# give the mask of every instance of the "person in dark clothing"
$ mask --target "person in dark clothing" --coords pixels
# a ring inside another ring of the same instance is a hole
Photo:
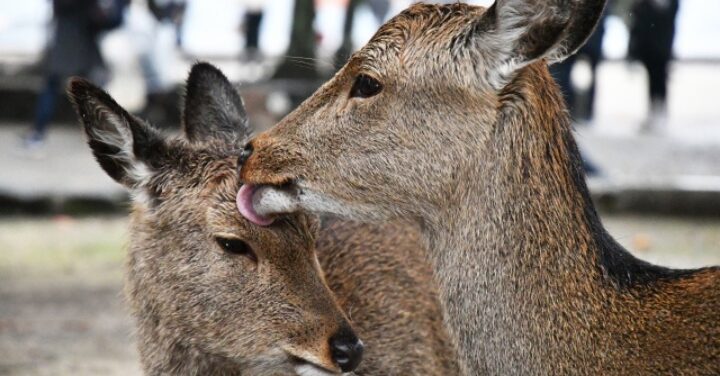
[[[248,53],[256,53],[258,49],[259,43],[259,32],[261,23],[263,16],[262,10],[255,10],[253,11],[248,11],[245,15],[245,22],[247,31],[246,34],[246,49]]]
[[[679,6],[679,0],[638,0],[632,8],[632,22],[630,30],[630,41],[628,51],[628,55],[631,60],[637,60],[646,68],[649,78],[649,90],[650,106],[648,118],[644,123],[642,129],[648,131],[663,126],[666,118],[667,83],[669,71],[669,64],[673,56],[673,45],[675,33],[675,20]]]
[[[176,44],[181,47],[182,43],[182,34],[181,30],[187,5],[187,0],[148,0],[147,4],[150,11],[157,21],[161,23],[168,22],[172,23],[175,29],[176,39]]]
[[[564,96],[573,119],[588,122],[592,120],[594,116],[594,104],[596,88],[597,68],[603,57],[602,47],[605,34],[605,20],[609,10],[613,5],[613,1],[609,0],[607,4],[603,15],[594,32],[576,54],[568,58],[563,62],[550,66],[551,73],[560,87],[561,91]],[[592,75],[590,85],[588,89],[587,95],[578,97],[575,88],[572,84],[571,75],[572,70],[576,62],[581,59],[585,59],[590,65]]]
[[[181,31],[187,5],[186,0],[147,0],[147,6],[154,19],[142,42],[138,57],[140,66],[145,84],[145,105],[139,115],[156,125],[165,126],[170,121],[165,110],[171,89],[168,84],[163,78],[157,59],[158,35],[163,27],[169,26],[174,29],[176,46],[182,47]]]
[[[265,1],[259,0],[244,0],[240,2],[244,7],[245,11],[243,23],[243,26],[245,34],[245,52],[243,58],[246,61],[258,61],[262,60],[262,55],[259,48],[260,32],[264,11]]]
[[[603,21],[601,21],[594,32],[583,47],[575,55],[571,56],[564,61],[560,63],[550,66],[551,73],[558,84],[566,100],[567,105],[573,119],[588,122],[593,119],[594,113],[594,104],[596,88],[596,78],[597,68],[603,57],[602,50],[602,43],[605,32],[605,26]],[[585,103],[579,103],[575,88],[572,83],[571,74],[573,68],[578,59],[585,59],[589,62],[592,74],[590,84],[587,95],[581,97]],[[580,114],[578,108],[578,103],[583,110]]]
[[[34,122],[31,130],[24,140],[25,147],[30,148],[41,146],[45,137],[48,125],[53,115],[58,97],[67,78],[74,75],[85,76],[97,82],[102,80],[105,71],[105,67],[99,48],[98,37],[99,31],[96,26],[93,12],[97,10],[95,6],[97,0],[53,0],[53,31],[44,57],[45,83],[37,101]]]
[[[602,48],[602,44],[605,33],[605,28],[604,21],[611,4],[607,4],[605,13],[604,13],[596,29],[585,44],[576,54],[569,57],[564,61],[550,66],[550,71],[555,80],[560,87],[571,115],[574,120],[579,120],[585,122],[590,122],[594,116],[594,106],[596,87],[597,68],[603,57]],[[587,94],[578,98],[576,91],[571,79],[571,73],[575,63],[580,59],[585,59],[589,62],[591,70],[591,82]],[[591,176],[600,174],[599,169],[590,160],[583,156],[583,163],[584,169],[587,175]],[[578,103],[579,98],[583,99],[583,103]],[[584,111],[578,111],[578,105],[582,110]]]

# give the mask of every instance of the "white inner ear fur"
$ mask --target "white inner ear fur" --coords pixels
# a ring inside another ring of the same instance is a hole
[[[100,120],[103,124],[100,126],[89,127],[90,137],[103,143],[117,147],[120,151],[117,153],[116,158],[123,160],[126,175],[133,185],[131,192],[131,197],[134,202],[139,204],[146,205],[151,201],[144,187],[151,175],[151,171],[147,165],[135,157],[133,150],[133,136],[128,123],[120,116],[106,109],[97,106],[97,110],[96,118]]]
[[[120,149],[123,156],[127,155],[129,159],[132,155],[132,149],[133,137],[130,129],[130,125],[123,118],[107,109],[101,105],[95,105],[96,112],[94,118],[99,120],[97,124],[88,128],[92,138],[104,143],[118,147]]]
[[[561,51],[555,46],[549,48],[543,56],[527,60],[513,57],[518,41],[531,25],[544,18],[543,13],[551,12],[553,8],[545,8],[534,10],[525,2],[507,0],[505,4],[498,6],[498,30],[483,41],[488,45],[492,46],[491,50],[500,51],[492,58],[497,60],[494,64],[494,69],[488,69],[487,81],[496,90],[502,89],[512,78],[514,72],[541,58],[547,58],[549,63],[554,63],[563,60],[566,56],[567,51]]]
[[[495,51],[491,56],[486,56],[488,65],[492,69],[486,69],[486,81],[496,90],[500,90],[510,81],[514,72],[529,63],[511,57],[515,46],[515,43],[520,37],[525,30],[521,27],[512,27],[513,23],[512,19],[509,24],[503,25],[508,28],[501,29],[484,39],[485,48]]]

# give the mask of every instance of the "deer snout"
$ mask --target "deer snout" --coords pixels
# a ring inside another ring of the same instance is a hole
[[[347,329],[342,329],[330,338],[329,342],[332,359],[343,372],[349,372],[355,370],[360,363],[361,362],[364,348],[362,341],[351,331]]]
[[[241,152],[238,158],[239,177],[243,182],[258,185],[274,185],[278,186],[283,185],[296,179],[299,172],[300,157],[301,153],[297,150],[291,150],[284,146],[273,137],[265,134],[261,134],[247,144]]]
[[[356,369],[361,364],[364,348],[363,342],[357,336],[351,328],[348,323],[343,323],[334,333],[330,332],[325,334],[333,333],[329,337],[325,336],[322,342],[317,343],[311,340],[307,342],[303,341],[296,343],[290,343],[282,348],[286,353],[300,362],[295,366],[299,374],[333,374],[350,372]]]

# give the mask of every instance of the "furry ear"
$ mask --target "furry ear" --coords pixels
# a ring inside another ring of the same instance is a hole
[[[237,91],[220,70],[208,63],[197,63],[192,68],[187,81],[183,117],[183,129],[188,140],[192,142],[199,142],[213,140],[219,140],[230,144],[239,145],[248,137],[248,120],[242,100]]]
[[[472,27],[470,32],[481,50],[492,49],[490,56],[486,56],[489,76],[488,81],[498,88],[504,86],[509,75],[516,70],[539,59],[545,58],[550,63],[559,62],[573,54],[583,45],[593,32],[604,11],[606,0],[497,0],[480,18]]]
[[[164,146],[164,139],[153,129],[128,113],[120,106],[105,92],[88,81],[77,77],[69,79],[67,87],[67,93],[82,123],[89,144],[97,161],[109,176],[130,189],[139,186],[149,178],[151,166]]]

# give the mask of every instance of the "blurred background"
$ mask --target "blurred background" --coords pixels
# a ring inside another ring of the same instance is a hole
[[[216,64],[240,87],[253,125],[258,131],[273,125],[333,74],[351,52],[363,45],[383,22],[412,3],[405,0],[0,0],[0,375],[123,375],[140,373],[132,338],[132,324],[122,303],[122,264],[126,234],[127,194],[94,163],[62,90],[70,75],[81,75],[105,87],[126,109],[170,132],[177,130],[183,82],[193,61],[203,60]],[[690,267],[720,264],[720,107],[717,91],[720,86],[720,2],[703,0],[612,0],[601,25],[577,56],[550,68],[571,109],[592,193],[612,234],[638,257],[667,266]],[[491,1],[472,1],[487,6]]]

